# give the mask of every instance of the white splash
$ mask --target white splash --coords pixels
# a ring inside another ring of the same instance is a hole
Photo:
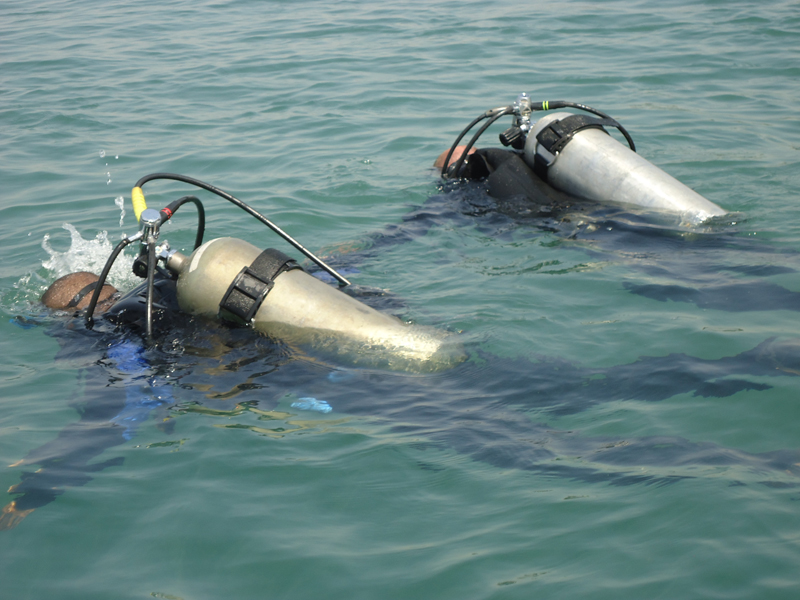
[[[73,225],[65,223],[61,226],[70,233],[71,241],[69,249],[64,252],[57,252],[50,244],[50,234],[45,235],[42,242],[42,247],[48,254],[50,258],[42,263],[42,266],[51,271],[55,279],[76,271],[87,271],[100,274],[113,248],[106,231],[99,232],[93,240],[85,240]],[[108,282],[119,289],[129,289],[141,281],[130,271],[134,256],[128,256],[123,253],[117,258],[108,278]]]
[[[120,210],[120,217],[119,226],[122,227],[124,219],[126,213],[124,207],[124,196],[119,196],[114,200],[115,204]]]

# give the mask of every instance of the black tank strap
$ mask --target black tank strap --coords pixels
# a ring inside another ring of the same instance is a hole
[[[249,325],[266,297],[273,287],[275,279],[285,271],[302,268],[297,262],[278,250],[272,249],[266,249],[257,257],[249,267],[244,267],[232,282],[220,303],[219,315],[224,320],[235,323]]]
[[[576,114],[559,120],[555,120],[539,132],[537,136],[537,141],[549,152],[554,155],[561,151],[574,136],[576,133],[585,129],[594,128],[600,129],[604,131],[603,126],[610,126],[620,129],[621,125],[615,120],[610,118],[599,118],[581,114]]]

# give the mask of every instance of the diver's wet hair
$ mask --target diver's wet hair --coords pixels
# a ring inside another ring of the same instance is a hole
[[[57,310],[84,309],[88,306],[93,291],[98,281],[98,276],[90,272],[82,271],[63,276],[57,280],[46,290],[41,299],[42,303],[49,308]],[[112,298],[117,291],[112,285],[104,285],[100,295],[100,303]],[[97,309],[101,311],[108,307],[100,306],[99,305]]]

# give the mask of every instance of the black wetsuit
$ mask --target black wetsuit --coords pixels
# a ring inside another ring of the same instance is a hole
[[[527,165],[519,152],[497,148],[478,149],[464,164],[460,177],[484,185],[479,194],[470,193],[469,186],[456,185],[454,194],[434,197],[413,217],[429,228],[460,218],[446,204],[440,215],[433,210],[434,203],[452,196],[459,200],[458,211],[470,217],[500,212],[517,223],[524,221],[567,238],[591,240],[591,245],[583,246],[597,260],[616,261],[621,254],[635,267],[640,267],[629,258],[639,253],[643,256],[659,255],[659,259],[642,261],[641,268],[649,279],[662,281],[642,283],[626,280],[622,285],[632,293],[663,302],[693,303],[701,308],[736,312],[778,310],[800,311],[800,292],[792,291],[762,278],[797,273],[789,264],[775,265],[775,256],[793,257],[798,253],[793,248],[783,249],[758,242],[749,235],[720,225],[705,233],[688,235],[686,230],[668,221],[663,224],[619,206],[605,206],[595,202],[579,199],[554,189]],[[411,230],[411,218],[407,218],[402,229]],[[705,260],[692,260],[700,250]],[[455,164],[451,164],[448,177],[453,178]],[[486,192],[495,201],[486,205]]]
[[[123,461],[121,457],[94,463],[105,451],[131,440],[137,426],[158,409],[166,419],[177,404],[171,391],[187,394],[180,406],[199,406],[209,414],[234,414],[251,406],[271,407],[286,394],[318,395],[338,412],[383,417],[403,424],[397,427],[443,442],[476,458],[501,467],[514,467],[588,480],[634,483],[653,479],[587,467],[578,469],[551,463],[552,456],[588,452],[596,462],[611,465],[745,464],[777,471],[797,470],[798,454],[792,449],[752,455],[677,438],[643,438],[626,440],[625,450],[603,451],[611,440],[570,435],[554,436],[552,430],[507,405],[555,415],[583,411],[595,404],[623,399],[652,402],[687,393],[710,397],[726,397],[743,390],[766,390],[770,385],[741,377],[794,376],[799,372],[797,342],[768,340],[749,352],[716,360],[704,360],[681,354],[641,358],[633,363],[601,369],[589,369],[552,358],[508,360],[477,353],[490,367],[482,369],[470,360],[435,380],[446,385],[447,401],[419,403],[435,389],[427,378],[397,373],[352,372],[300,357],[273,340],[242,329],[199,327],[177,307],[174,280],[160,279],[155,283],[154,329],[180,341],[181,349],[148,348],[141,342],[145,312],[145,285],[121,297],[91,332],[82,328],[82,316],[55,326],[49,333],[63,342],[59,355],[82,365],[83,390],[74,403],[80,414],[79,420],[66,426],[56,438],[30,453],[22,463],[41,467],[34,472],[25,472],[10,492],[15,496],[13,509],[19,513],[44,506],[70,487],[87,484],[94,473]],[[470,162],[471,177],[483,178],[498,197],[529,202],[559,202],[560,196],[531,172],[516,153],[486,149]],[[411,241],[442,221],[472,220],[472,213],[462,212],[442,195],[375,237],[369,250],[347,255],[347,267],[390,245]],[[728,310],[756,310],[763,307],[763,295],[714,294],[716,288],[693,290],[694,296],[673,284],[668,299]],[[774,308],[800,310],[799,293],[785,291]],[[692,240],[693,245],[712,250],[722,245],[729,252],[731,239]],[[656,285],[630,290],[661,301],[665,292]],[[386,299],[380,295],[359,295],[355,285],[354,294],[374,307]],[[11,512],[0,515],[0,529],[15,525]],[[520,385],[498,395],[504,381],[521,381]],[[360,378],[357,384],[333,385],[343,377]],[[718,279],[720,267],[703,263]],[[636,229],[624,231],[623,241],[629,242]],[[651,245],[660,241],[653,231],[647,231]],[[161,418],[158,427],[167,427],[175,421]],[[664,238],[670,251],[675,252],[674,239]],[[196,391],[223,387],[219,394]],[[228,401],[235,395],[239,401],[232,410]],[[533,452],[529,441],[543,439]],[[663,260],[649,269],[664,269]]]
[[[145,330],[147,284],[143,283],[120,297],[108,311],[104,314],[104,318],[119,326],[124,326],[141,331]],[[153,329],[168,326],[180,311],[177,300],[176,289],[176,282],[172,279],[159,277],[154,281],[153,316]]]
[[[587,206],[596,207],[597,203],[579,199],[559,191],[552,187],[530,168],[518,152],[496,148],[478,149],[468,158],[461,173],[461,177],[473,180],[482,180],[486,183],[488,193],[497,200],[504,202],[526,201],[533,212],[537,212],[542,216],[572,208],[577,205],[583,207]]]

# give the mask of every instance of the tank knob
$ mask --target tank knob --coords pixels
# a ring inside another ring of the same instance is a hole
[[[500,142],[506,147],[510,146],[519,150],[524,148],[525,141],[525,137],[521,128],[516,126],[512,126],[499,135]]]

